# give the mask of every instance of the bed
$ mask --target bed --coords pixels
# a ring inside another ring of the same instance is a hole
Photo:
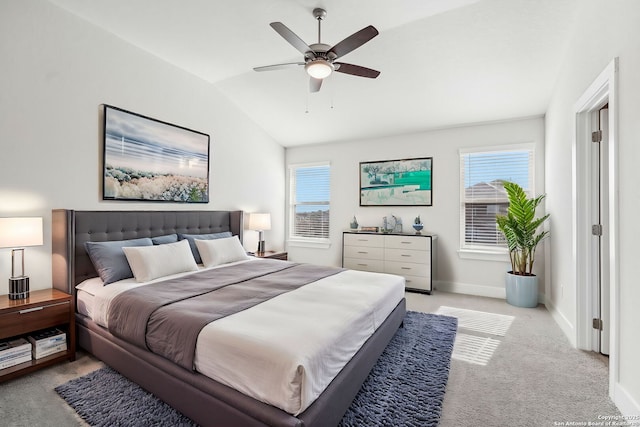
[[[379,356],[402,323],[405,313],[405,300],[400,298],[373,333],[313,402],[301,412],[287,411],[261,401],[196,371],[186,369],[167,359],[130,343],[112,333],[81,310],[76,314],[77,342],[84,349],[203,426],[212,425],[257,426],[330,426],[337,425]],[[53,286],[76,296],[76,286],[98,275],[85,248],[85,242],[105,242],[161,236],[177,233],[196,234],[229,232],[242,241],[243,215],[242,211],[89,211],[53,210],[52,220]]]

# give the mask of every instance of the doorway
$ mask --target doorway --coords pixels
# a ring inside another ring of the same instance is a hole
[[[576,124],[573,146],[574,167],[573,174],[573,224],[576,295],[576,344],[578,348],[609,354],[609,394],[612,398],[618,379],[619,364],[617,332],[619,328],[618,309],[619,305],[618,282],[618,246],[617,145],[617,116],[616,103],[618,62],[616,57],[589,87],[574,106]]]

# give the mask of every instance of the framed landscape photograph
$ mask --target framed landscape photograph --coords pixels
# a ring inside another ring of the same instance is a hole
[[[103,160],[103,200],[157,201],[191,203],[209,203],[209,163],[210,141],[209,135],[154,119],[108,105],[104,105]]]
[[[432,206],[432,157],[421,158],[365,162],[360,162],[360,206]]]

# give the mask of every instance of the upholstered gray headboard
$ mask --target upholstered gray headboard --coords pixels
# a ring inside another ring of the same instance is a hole
[[[85,249],[84,243],[88,241],[107,241],[159,236],[176,233],[199,234],[229,231],[243,240],[243,211],[80,211],[57,209],[52,211],[52,273],[53,287],[75,295],[75,286],[88,278],[98,276]]]

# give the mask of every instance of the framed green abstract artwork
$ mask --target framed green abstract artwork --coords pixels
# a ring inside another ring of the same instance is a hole
[[[432,206],[432,179],[433,161],[432,157],[407,159],[364,162],[360,162],[360,206]]]

